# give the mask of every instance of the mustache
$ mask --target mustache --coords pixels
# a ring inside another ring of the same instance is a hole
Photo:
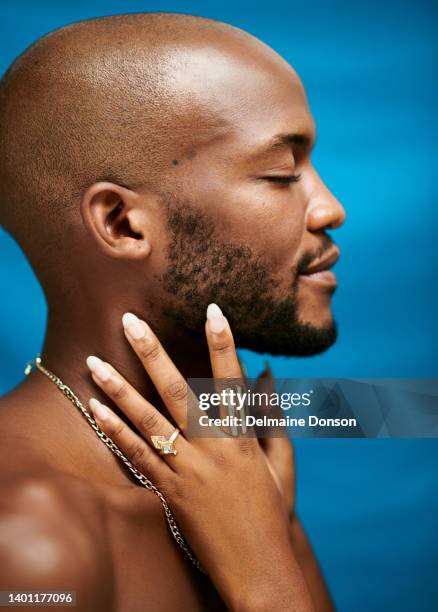
[[[325,235],[322,239],[322,243],[315,249],[311,251],[306,251],[300,258],[296,266],[295,275],[297,276],[303,273],[313,261],[320,259],[332,248],[335,244],[329,236]]]

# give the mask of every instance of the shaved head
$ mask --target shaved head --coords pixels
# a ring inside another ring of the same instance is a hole
[[[194,97],[193,89],[188,91],[181,87],[185,71],[191,71],[189,55],[181,51],[209,46],[226,49],[232,39],[236,45],[244,38],[248,44],[251,37],[238,29],[213,20],[185,15],[156,13],[105,17],[66,26],[40,39],[17,59],[2,79],[0,90],[0,187],[2,223],[20,239],[26,241],[27,230],[41,212],[56,217],[62,211],[65,224],[67,209],[77,202],[85,188],[97,181],[106,179],[134,189],[142,184],[154,189],[159,181],[164,182],[161,173],[170,170],[169,163],[178,164],[181,156],[191,155],[195,147],[219,135],[226,127],[219,117],[204,113]],[[193,114],[198,114],[196,134],[193,130]]]
[[[290,65],[264,43],[235,27],[209,19],[186,15],[150,13],[104,17],[67,26],[40,39],[14,62],[0,83],[0,195],[2,223],[20,242],[43,286],[53,319],[62,320],[66,305],[79,316],[86,295],[87,308],[94,304],[99,313],[111,303],[146,315],[161,337],[201,338],[207,303],[217,301],[231,321],[238,345],[266,352],[289,354],[312,354],[328,348],[336,336],[329,302],[334,289],[333,274],[307,274],[307,269],[317,268],[330,250],[332,262],[336,254],[325,230],[342,224],[344,211],[320,180],[309,159],[316,133],[302,83]]]

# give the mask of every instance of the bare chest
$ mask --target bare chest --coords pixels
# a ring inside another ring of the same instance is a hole
[[[125,491],[105,491],[105,503],[113,572],[113,586],[114,612],[140,612],[160,610],[161,612],[211,610],[225,610],[209,580],[205,577],[187,560],[170,533],[160,501],[153,493],[136,487],[130,487]]]

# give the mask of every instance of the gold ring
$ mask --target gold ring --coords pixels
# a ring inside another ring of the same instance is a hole
[[[179,429],[175,429],[171,435],[168,440],[163,436],[151,436],[152,443],[154,448],[158,450],[160,455],[164,455],[169,454],[177,455],[177,451],[173,445],[176,439],[180,432]]]

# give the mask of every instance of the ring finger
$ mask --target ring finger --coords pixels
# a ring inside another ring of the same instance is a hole
[[[111,439],[123,453],[128,460],[144,475],[152,478],[155,482],[163,479],[168,469],[173,467],[161,461],[154,451],[139,435],[132,431],[128,425],[109,408],[94,398],[89,400],[90,408],[96,421],[105,434],[111,438]]]

